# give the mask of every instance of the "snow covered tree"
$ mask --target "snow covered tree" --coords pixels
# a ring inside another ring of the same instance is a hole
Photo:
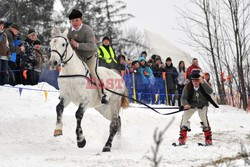
[[[33,0],[12,0],[4,1],[6,0],[1,0],[0,4],[0,14],[8,21],[15,22],[20,25],[21,29],[21,30],[25,35],[28,30],[28,29],[33,28],[38,33],[38,37],[41,41],[44,46],[48,46],[50,38],[50,34],[51,28],[53,23],[51,17],[53,10],[54,0],[39,0],[41,1]]]
[[[139,56],[143,50],[149,50],[148,46],[150,45],[146,42],[144,34],[141,31],[134,27],[130,27],[126,29],[123,29],[122,34],[121,33],[119,37],[120,39],[119,47],[118,45],[117,50],[120,53],[122,53],[127,56],[132,60],[134,60],[138,58],[138,54]]]
[[[69,1],[65,0],[61,0],[63,6],[67,6],[67,7],[64,11],[64,16],[67,17],[72,10],[73,8],[80,10],[81,12],[82,10],[84,23],[89,25],[93,28],[97,38],[101,38],[105,36],[107,36],[110,38],[112,45],[116,50],[118,46],[120,46],[122,30],[121,31],[120,25],[133,17],[133,15],[132,14],[122,13],[122,10],[126,8],[126,4],[125,3],[121,1],[117,1],[113,3],[109,3],[109,2],[110,1],[106,0],[84,1],[80,0]]]

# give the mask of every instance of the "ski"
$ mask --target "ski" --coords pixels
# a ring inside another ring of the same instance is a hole
[[[212,144],[201,143],[197,143],[199,147],[200,146],[206,146],[207,147],[208,146],[212,146]],[[174,142],[173,144],[172,142],[172,146],[176,147],[183,146],[187,146],[185,145],[181,145],[179,144]]]
[[[179,146],[186,146],[184,144],[182,145],[176,143],[172,143],[172,146],[176,147]]]
[[[200,146],[212,146],[212,144],[201,143],[197,143],[199,147]]]

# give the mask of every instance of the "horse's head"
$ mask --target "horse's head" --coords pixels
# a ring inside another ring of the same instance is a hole
[[[67,38],[67,31],[66,31],[63,33],[61,33],[60,29],[58,29],[54,28],[51,33],[52,37],[52,39],[50,43],[51,52],[51,56],[49,62],[51,69],[55,69],[59,64],[61,64],[66,57],[68,45],[69,45],[69,42]]]

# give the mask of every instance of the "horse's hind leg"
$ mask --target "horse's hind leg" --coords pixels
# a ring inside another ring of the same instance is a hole
[[[112,120],[110,126],[110,134],[108,139],[103,149],[103,152],[110,152],[112,145],[112,143],[113,139],[117,132],[120,128],[121,126],[120,117],[118,116],[119,117],[112,118]]]
[[[65,104],[65,102],[64,98],[60,98],[60,102],[59,103],[56,107],[57,116],[56,127],[54,131],[54,136],[58,136],[62,135],[62,125],[63,127],[62,118],[64,107],[68,104]]]
[[[79,107],[75,115],[75,116],[77,120],[76,134],[77,136],[77,144],[79,148],[83,148],[86,144],[86,141],[84,136],[83,135],[82,129],[81,127],[81,123],[85,110],[85,108],[83,104],[81,103],[79,106]]]

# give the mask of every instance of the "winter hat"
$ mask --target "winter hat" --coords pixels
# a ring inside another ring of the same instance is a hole
[[[173,60],[169,57],[167,57],[166,62],[168,61],[172,61]]]
[[[146,62],[145,58],[144,57],[140,57],[138,60],[138,62],[145,61]]]
[[[106,40],[110,41],[109,37],[106,36],[102,39],[102,43],[105,39]]]
[[[19,31],[20,31],[20,26],[15,23],[11,23],[13,24],[9,27],[11,27]]]
[[[201,76],[200,75],[200,71],[198,70],[194,70],[193,72],[192,70],[191,79],[192,80],[196,80],[200,78]]]
[[[33,45],[41,45],[41,42],[39,40],[35,40],[33,43]]]
[[[29,29],[28,31],[28,35],[32,35],[35,34],[35,30],[33,29]]]
[[[141,54],[142,57],[143,54],[147,55],[147,52],[145,51],[144,50]]]
[[[69,16],[69,20],[75,19],[78,18],[82,18],[82,14],[79,10],[73,9]]]

